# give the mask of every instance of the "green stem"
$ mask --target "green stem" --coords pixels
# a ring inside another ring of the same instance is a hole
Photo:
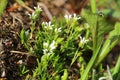
[[[112,75],[115,76],[115,74],[117,74],[120,70],[120,54],[117,61],[117,62],[113,71]]]
[[[104,59],[115,46],[119,43],[120,39],[120,23],[116,23],[115,25],[115,29],[112,31],[110,33],[108,38],[105,42],[99,56],[97,61],[96,62],[95,66],[99,66],[97,65],[104,60]]]
[[[97,42],[96,35],[97,35],[96,31],[97,33],[97,28],[96,24],[92,24],[94,25],[93,30],[92,37],[93,35],[93,55],[96,51],[97,45],[96,47]]]
[[[96,5],[96,0],[90,0],[91,7],[92,13],[96,13],[97,10]]]
[[[101,52],[95,65],[96,66],[108,55],[111,50],[112,48],[113,50],[113,47],[117,44],[119,40],[116,39],[114,42],[112,42],[109,40],[108,39],[104,45],[107,45],[104,47],[103,48]]]
[[[93,45],[93,54],[84,72],[83,75],[82,75],[80,80],[86,80],[86,78],[90,70],[94,64],[95,61],[99,53],[100,49],[102,45],[102,40],[101,43],[99,47],[97,47],[97,28],[98,30],[97,26],[98,28],[97,21],[97,16],[92,17],[96,19],[95,23],[94,21],[92,25],[93,26],[92,31]]]
[[[101,43],[99,47],[96,51],[96,53],[94,53],[87,66],[83,74],[84,75],[82,75],[80,80],[86,80],[86,78],[88,74],[94,63],[99,53],[99,51],[102,45],[102,40]]]

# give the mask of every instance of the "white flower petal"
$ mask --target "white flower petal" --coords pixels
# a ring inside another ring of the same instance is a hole
[[[82,44],[86,44],[89,40],[85,39],[85,37],[81,37],[80,35],[80,41]]]
[[[52,50],[56,48],[54,39],[53,41],[50,45],[50,49]]]

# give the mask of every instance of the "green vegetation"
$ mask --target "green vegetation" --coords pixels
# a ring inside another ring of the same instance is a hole
[[[93,9],[93,13],[89,13],[89,11],[85,11],[82,13],[82,17],[77,16],[76,14],[70,15],[65,15],[65,18],[62,18],[59,22],[55,19],[51,22],[44,22],[35,30],[36,21],[40,19],[36,18],[40,16],[35,12],[38,11],[40,13],[41,10],[37,7],[35,11],[30,17],[31,19],[33,23],[32,23],[29,31],[22,30],[20,34],[21,42],[27,48],[30,53],[35,54],[40,57],[38,61],[38,68],[37,66],[35,70],[33,70],[33,76],[28,76],[30,77],[26,79],[31,79],[48,80],[46,79],[53,80],[67,80],[69,73],[69,69],[72,68],[73,64],[75,63],[79,63],[80,65],[79,70],[78,68],[76,72],[79,76],[79,80],[84,80],[92,78],[94,80],[102,78],[110,78],[110,80],[112,80],[112,78],[117,78],[119,77],[115,75],[115,73],[120,73],[113,70],[116,70],[116,67],[111,71],[108,66],[107,74],[102,73],[103,69],[102,66],[101,61],[103,61],[107,55],[120,40],[120,23],[116,23],[114,28],[109,26],[112,26],[106,21],[104,16],[98,13],[95,13],[96,10]],[[91,54],[92,56],[88,62],[85,61],[85,57],[82,56],[85,54]],[[95,72],[96,71],[96,67],[100,66],[101,64],[101,69],[97,71],[96,75],[93,71],[93,75],[91,74],[93,67]],[[104,37],[107,33],[109,36],[105,41]],[[118,67],[119,62],[118,64],[116,64],[118,70],[120,66]],[[31,37],[31,35],[33,36],[34,34],[35,38]],[[52,70],[51,74],[48,70]],[[100,75],[98,74],[102,74],[102,76]],[[106,77],[101,77],[104,76]]]
[[[111,68],[110,68],[106,64],[107,70],[107,72],[103,72],[104,68],[103,69],[103,64],[101,63],[115,46],[119,43],[120,39],[120,23],[118,22],[115,23],[114,27],[106,21],[105,16],[97,11],[97,7],[95,0],[91,0],[90,5],[91,3],[91,10],[89,9],[85,10],[81,13],[81,17],[75,14],[71,15],[66,15],[58,21],[54,17],[53,21],[49,22],[42,22],[42,24],[41,25],[37,25],[37,21],[40,20],[41,10],[38,6],[35,10],[30,16],[31,21],[32,23],[29,30],[22,29],[19,35],[21,42],[28,51],[32,54],[38,56],[36,69],[33,70],[32,75],[26,73],[30,72],[23,65],[20,69],[20,75],[22,76],[26,75],[24,80],[68,80],[69,75],[71,78],[71,80],[74,79],[74,76],[77,75],[79,80],[101,80],[105,79],[112,80],[120,80],[120,54],[115,67]],[[79,68],[75,68],[75,73],[71,74],[70,71],[74,66],[74,64]],[[106,34],[107,35],[108,35],[107,39],[105,39]],[[89,56],[82,56],[84,55],[91,55]],[[77,66],[78,63],[81,66]],[[4,7],[0,12],[3,11]],[[85,59],[88,58],[88,60]]]
[[[7,0],[1,0],[0,3],[0,18],[2,14],[7,5]]]

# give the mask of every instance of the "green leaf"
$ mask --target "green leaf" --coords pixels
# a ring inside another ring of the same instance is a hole
[[[93,51],[94,51],[98,48],[101,42],[104,38],[105,34],[106,34],[113,29],[110,24],[107,23],[104,17],[99,15],[100,14],[92,14],[88,11],[89,12],[83,12],[82,15],[86,20],[87,22],[90,26],[90,31],[92,35],[93,41]],[[94,53],[96,52],[92,52]]]
[[[23,28],[20,33],[21,43],[24,44],[25,42],[25,30]]]
[[[96,53],[93,54],[85,70],[82,75],[80,80],[86,80],[86,78],[88,75],[88,74],[94,63],[95,62],[99,52],[102,45],[102,41],[100,45],[98,49],[97,47]]]
[[[0,18],[7,5],[8,1],[9,0],[0,0]]]
[[[96,1],[97,0],[90,0],[91,5],[91,9],[93,13],[96,13],[97,12]]]
[[[29,31],[25,31],[23,28],[20,33],[21,42],[22,44],[26,44],[30,37],[30,35]]]
[[[85,17],[87,21],[90,26],[93,42],[93,53],[91,58],[84,72],[83,73],[82,77],[81,75],[81,80],[85,80],[89,72],[96,61],[97,58],[101,50],[101,46],[102,47],[105,34],[109,32],[110,31],[109,27],[110,28],[105,22],[105,21],[104,17],[100,16],[96,14],[87,14],[86,17],[84,13],[84,17]]]
[[[64,69],[64,73],[61,80],[67,80],[68,74],[67,69]]]
[[[120,40],[120,23],[116,23],[115,25],[115,29],[112,31],[110,33],[108,38],[105,42],[102,48],[102,52],[101,50],[100,54],[98,58],[98,61],[96,63],[97,66],[107,55],[111,50],[111,49],[117,45]]]
[[[120,77],[119,78],[120,72],[120,54],[117,61],[117,62],[114,69],[113,68],[113,73],[112,74],[114,79],[120,80]],[[119,79],[117,79],[118,77]]]
[[[78,52],[78,49],[75,53],[74,57],[72,58],[71,67],[72,65],[82,53],[80,52]]]

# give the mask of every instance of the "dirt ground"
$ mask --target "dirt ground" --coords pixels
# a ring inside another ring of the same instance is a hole
[[[20,42],[20,40],[18,34],[19,34],[21,29],[23,28],[27,30],[29,27],[31,23],[28,14],[32,13],[34,11],[34,7],[38,6],[39,5],[42,9],[43,10],[42,14],[42,18],[39,22],[38,25],[41,24],[42,21],[48,21],[52,20],[53,17],[58,17],[58,19],[61,15],[77,13],[78,15],[81,11],[83,7],[84,8],[86,4],[87,4],[89,0],[25,0],[25,2],[26,6],[21,5],[19,4],[14,0],[9,0],[6,9],[3,14],[0,20],[0,78],[1,76],[0,80],[21,80],[25,77],[21,77],[19,74],[19,67],[21,63],[21,59],[27,67],[31,70],[34,68],[35,68],[36,62],[35,63],[36,56],[30,55]],[[116,58],[116,57],[113,57],[113,55],[114,53],[114,56],[117,56],[120,49],[119,50],[119,45],[114,48],[114,49],[108,57],[109,59],[104,62],[104,63],[108,64],[112,62],[112,64],[111,66],[115,64]],[[33,61],[30,60],[32,59]],[[79,1],[79,5],[78,3]],[[32,65],[34,66],[31,66]]]

